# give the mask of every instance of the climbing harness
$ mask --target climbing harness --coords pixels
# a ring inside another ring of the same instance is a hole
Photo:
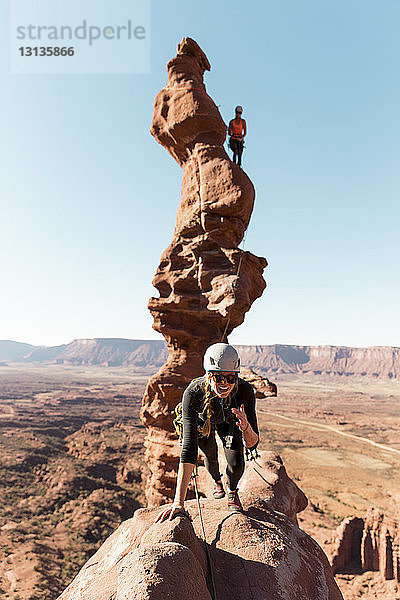
[[[234,152],[234,151],[230,144],[231,138],[234,136],[230,136],[229,140],[225,140],[225,142],[227,145],[228,151]],[[246,148],[245,140],[241,140],[243,141],[243,149],[244,151],[245,146]],[[235,139],[234,137],[233,139]]]
[[[200,523],[205,550],[206,554],[208,567],[210,575],[210,579],[212,591],[212,599],[217,600],[216,592],[215,583],[212,565],[211,558],[209,551],[208,545],[206,539],[206,535],[202,515],[200,502],[197,483],[198,470],[197,461],[196,462],[194,471],[192,477],[197,503]]]

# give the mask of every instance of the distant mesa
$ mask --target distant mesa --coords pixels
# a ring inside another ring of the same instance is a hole
[[[290,374],[327,375],[348,377],[352,376],[395,379],[400,379],[400,347],[374,346],[362,348],[339,346],[305,346],[276,344],[274,345],[238,345],[244,366],[254,369],[261,374],[273,377],[277,374]],[[157,369],[164,363],[168,355],[166,343],[162,340],[135,340],[119,338],[95,338],[91,339],[77,339],[68,344],[50,347],[32,345],[8,340],[0,341],[0,363],[47,363],[73,365],[116,366]]]
[[[31,352],[38,347],[30,344],[17,342],[10,340],[0,340],[0,361],[14,361],[14,362],[22,360]]]
[[[21,344],[17,342],[0,341],[0,360],[11,362],[34,363],[48,363],[80,366],[84,365],[97,366],[127,366],[157,368],[165,359],[168,353],[164,341],[147,340],[134,340],[119,338],[87,338],[85,339],[77,339],[68,344],[50,347],[42,346],[34,346],[27,344]]]

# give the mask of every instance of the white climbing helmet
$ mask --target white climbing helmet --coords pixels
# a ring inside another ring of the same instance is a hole
[[[215,371],[240,372],[240,358],[236,349],[231,345],[224,343],[217,343],[210,346],[206,351],[204,357],[203,364],[205,371]]]

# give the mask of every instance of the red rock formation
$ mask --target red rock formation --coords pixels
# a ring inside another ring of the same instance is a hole
[[[265,377],[261,376],[251,369],[242,367],[240,373],[240,377],[244,379],[250,383],[253,387],[255,392],[256,398],[277,397],[277,385]]]
[[[369,570],[379,570],[383,578],[388,580],[393,579],[400,583],[400,525],[398,521],[392,518],[386,516],[379,510],[372,508],[367,513],[364,520],[364,528],[361,549],[362,566],[364,571]]]
[[[256,466],[259,472],[249,468],[242,482],[241,495],[245,510],[243,514],[228,513],[226,500],[202,499],[201,506],[215,582],[217,600],[248,599],[253,598],[273,600],[344,600],[334,580],[327,558],[317,543],[297,526],[296,513],[305,507],[307,500],[294,482],[288,477],[279,457],[270,454]],[[184,515],[157,525],[152,523],[160,509],[138,509],[132,518],[122,523],[87,562],[58,600],[142,600],[187,599],[211,600],[211,587],[196,501],[192,500],[186,503],[192,522]]]
[[[344,519],[338,528],[332,560],[333,573],[342,573],[350,570],[353,572],[361,572],[361,541],[364,523],[363,519],[356,517]]]
[[[191,379],[202,374],[202,356],[209,345],[218,341],[224,341],[234,328],[241,324],[253,301],[261,295],[266,285],[262,276],[267,261],[238,248],[249,223],[255,195],[252,183],[242,169],[232,163],[222,146],[226,135],[226,126],[214,102],[207,94],[203,80],[204,71],[211,69],[207,58],[195,41],[185,37],[178,46],[177,56],[168,62],[168,83],[155,98],[151,133],[183,167],[182,197],[178,212],[172,242],[163,254],[153,282],[160,296],[149,300],[149,308],[154,319],[153,328],[165,336],[169,352],[167,361],[149,382],[144,396],[141,417],[147,428],[146,457],[150,472],[146,486],[148,505],[156,505],[173,496],[179,451],[172,425],[174,407],[181,399],[183,391]]]
[[[344,520],[338,528],[336,541],[332,559],[332,565],[335,573],[352,572],[378,571],[385,580],[394,580],[400,583],[400,526],[397,520],[386,516],[379,510],[371,508],[363,519],[357,518],[349,518]]]

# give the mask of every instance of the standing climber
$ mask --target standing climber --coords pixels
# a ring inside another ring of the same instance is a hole
[[[247,132],[246,121],[243,119],[241,117],[243,110],[241,106],[237,106],[235,110],[235,118],[229,122],[228,133],[230,137],[229,142],[229,146],[233,152],[233,162],[239,166],[241,166],[241,159],[243,151],[244,143],[244,138]]]
[[[237,376],[240,370],[240,358],[235,348],[227,343],[218,343],[209,347],[204,356],[205,375],[192,381],[183,394],[182,412],[183,418],[183,444],[178,472],[174,503],[164,508],[157,517],[156,522],[172,519],[175,515],[184,512],[184,504],[191,476],[197,461],[198,447],[205,454],[205,465],[214,481],[213,496],[218,499],[225,497],[225,490],[221,478],[218,460],[218,453],[215,432],[217,432],[222,442],[227,463],[226,473],[228,486],[228,508],[236,512],[241,511],[242,507],[238,494],[237,485],[244,472],[244,443],[249,450],[255,450],[259,441],[258,428],[255,407],[255,396],[252,385]]]

